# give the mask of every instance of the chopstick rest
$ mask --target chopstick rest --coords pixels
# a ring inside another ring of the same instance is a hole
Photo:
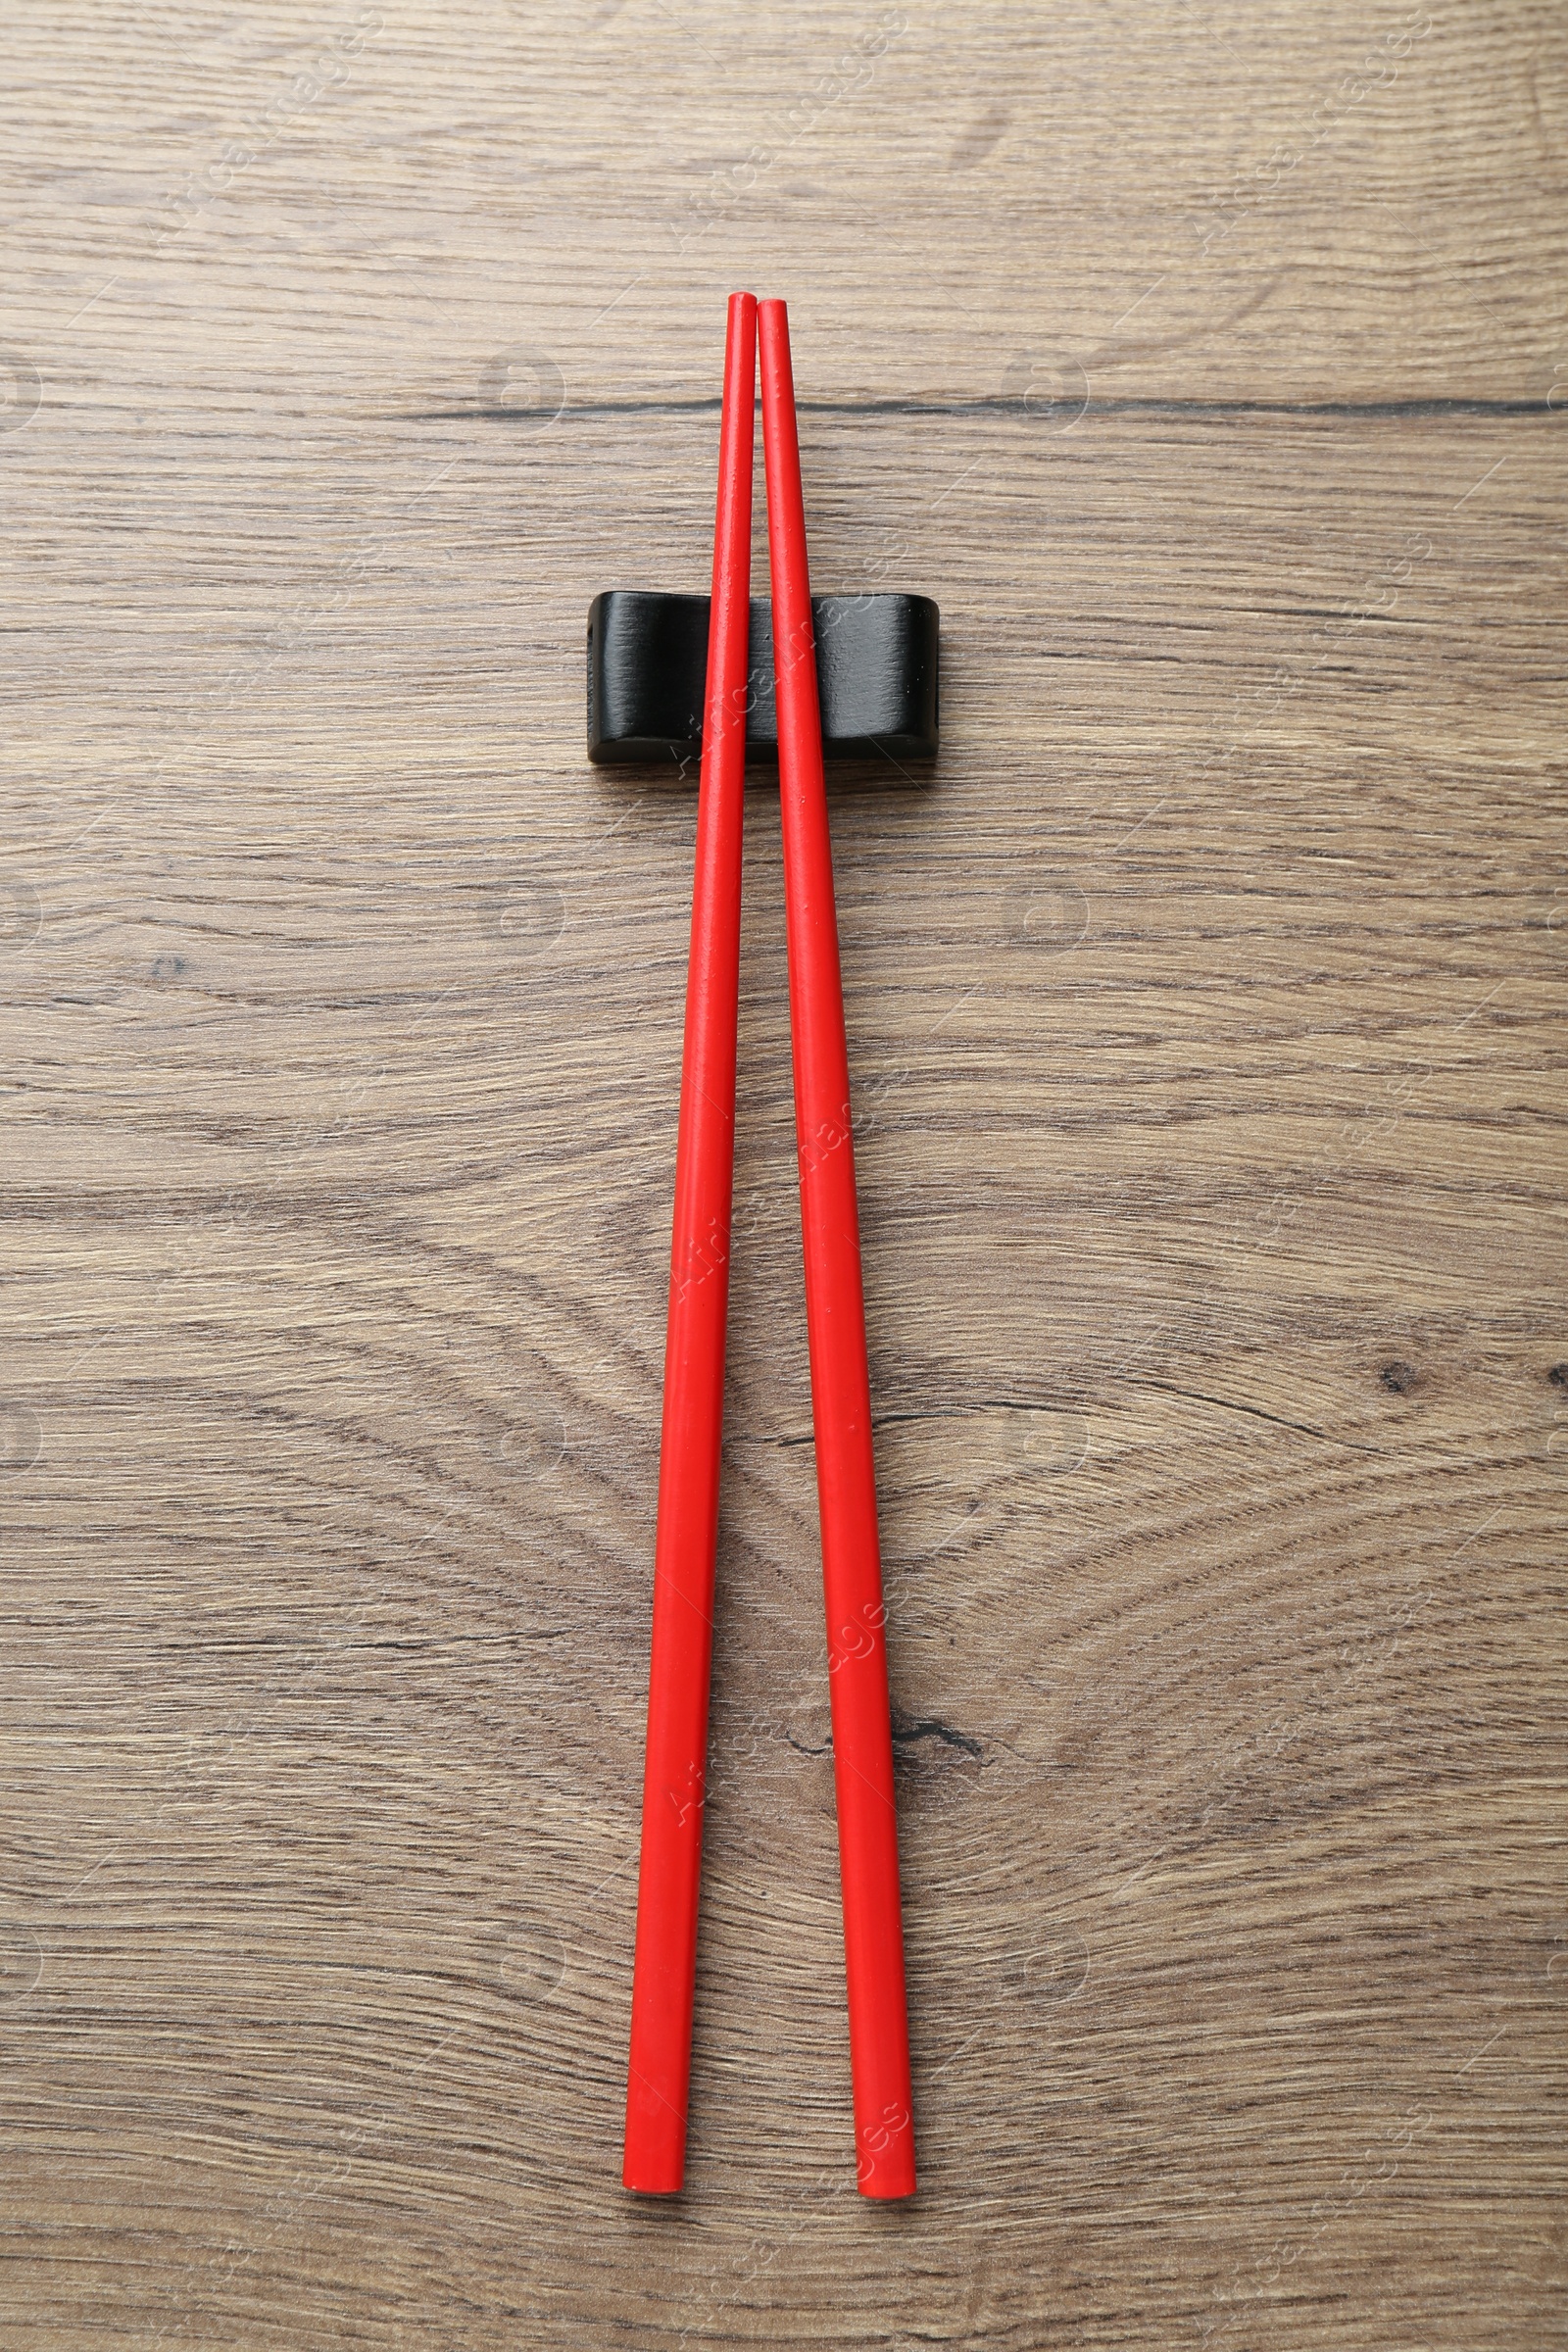
[[[931,598],[881,591],[811,599],[824,759],[830,762],[857,760],[884,764],[888,782],[899,782],[903,770],[933,761],[939,749],[939,611]],[[684,762],[692,775],[701,751],[710,612],[708,597],[640,590],[611,590],[594,598],[588,620],[588,757],[599,765]],[[749,761],[775,760],[778,747],[771,603],[755,597],[751,605],[746,733]]]

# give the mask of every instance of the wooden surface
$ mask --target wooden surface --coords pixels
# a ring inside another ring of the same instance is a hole
[[[1562,829],[1568,27],[1547,1],[741,9],[516,5],[29,8],[8,35],[3,2347],[1540,2347],[1562,2340]],[[943,608],[945,750],[934,784],[885,771],[847,783],[835,808],[896,1688],[922,2189],[907,2211],[854,2196],[815,1509],[794,1195],[776,800],[750,807],[732,1358],[690,2187],[676,2207],[617,2188],[691,798],[590,770],[582,752],[584,616],[606,586],[707,583],[724,293],[745,283],[793,307],[815,585],[929,593]]]

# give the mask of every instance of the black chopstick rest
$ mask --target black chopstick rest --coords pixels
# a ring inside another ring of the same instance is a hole
[[[618,589],[597,595],[590,609],[587,645],[589,759],[598,765],[688,761],[693,784],[701,751],[710,600],[704,596]],[[938,753],[939,688],[939,609],[931,598],[895,592],[812,598],[824,757],[836,760],[886,754],[899,762],[933,760]],[[764,598],[750,601],[748,757],[770,761],[777,753],[771,604]]]

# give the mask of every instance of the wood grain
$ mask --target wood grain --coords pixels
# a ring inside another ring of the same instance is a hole
[[[1339,2347],[1539,2352],[1561,2328],[1564,1892],[1562,1492],[1567,1389],[1560,826],[1568,31],[1536,1],[27,11],[9,44],[5,2347]],[[792,304],[816,586],[934,595],[944,612],[944,753],[936,780],[847,778],[834,802],[898,1706],[922,2192],[911,2210],[868,2211],[851,2166],[823,1638],[795,1200],[776,805],[751,797],[727,1469],[690,2187],[678,2206],[626,2201],[617,2187],[666,1250],[694,802],[585,766],[581,631],[590,595],[707,577],[724,292],[784,292]]]

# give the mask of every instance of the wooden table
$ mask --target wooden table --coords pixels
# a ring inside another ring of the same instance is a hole
[[[1554,5],[801,6],[203,5],[30,10],[13,30],[5,437],[13,667],[3,943],[7,1023],[5,2189],[3,2347],[817,2348],[1544,2347],[1562,2318],[1564,1319],[1561,734],[1568,24]],[[598,588],[707,584],[724,293],[742,283],[792,303],[816,586],[919,589],[944,611],[944,751],[936,777],[852,776],[834,803],[889,1580],[922,2183],[912,2208],[866,2210],[854,2191],[774,796],[751,795],[729,1419],[690,2180],[678,2205],[632,2202],[617,2186],[692,795],[584,762],[583,620]]]

